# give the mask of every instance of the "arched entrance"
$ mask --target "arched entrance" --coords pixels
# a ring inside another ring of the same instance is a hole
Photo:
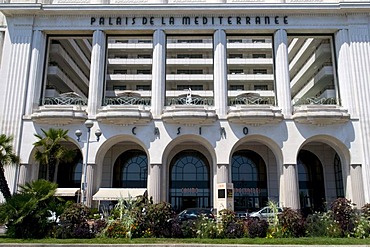
[[[113,187],[118,188],[147,188],[148,163],[147,155],[144,151],[138,150],[129,150],[122,153],[117,159],[114,165],[113,183]]]
[[[180,152],[174,156],[170,164],[169,200],[175,210],[180,211],[186,208],[197,207],[207,208],[211,206],[210,172],[210,167],[208,162],[204,155],[197,151],[188,149]]]
[[[242,150],[234,153],[232,157],[232,181],[234,185],[234,207],[235,211],[252,211],[256,209],[261,208],[266,205],[268,200],[266,166],[262,158],[256,152],[249,150]]]
[[[57,175],[57,179],[58,187],[69,188],[79,188],[81,185],[82,170],[83,164],[82,155],[80,151],[78,150],[75,157],[72,162],[67,163],[62,161],[59,165],[58,173]],[[43,169],[46,167],[42,165]]]
[[[318,211],[322,211],[324,210],[326,198],[325,197],[325,190],[323,172],[323,168],[321,163],[317,156],[309,151],[305,150],[301,150],[298,155],[297,165],[298,165],[299,192],[301,208],[304,212]]]

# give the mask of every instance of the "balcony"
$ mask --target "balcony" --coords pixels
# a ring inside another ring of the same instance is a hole
[[[347,110],[337,105],[337,98],[304,98],[306,99],[301,99],[295,103],[294,107],[293,118],[297,123],[306,124],[311,124],[320,126],[345,123],[349,120],[350,116]]]
[[[141,124],[149,122],[152,119],[149,107],[150,105],[150,97],[144,97],[140,94],[136,92],[131,92],[127,91],[111,97],[106,97],[104,100],[104,106],[97,115],[97,120],[103,123],[110,124],[122,125]]]
[[[163,121],[169,123],[190,125],[201,124],[209,124],[214,122],[217,120],[217,116],[215,110],[213,109],[214,99],[213,97],[206,97],[198,95],[192,94],[190,91],[186,94],[181,95],[174,97],[166,97],[166,105],[169,107],[166,107],[162,115]]]
[[[76,124],[83,123],[87,118],[86,108],[87,104],[87,99],[82,97],[75,93],[72,92],[59,95],[56,94],[52,97],[45,97],[42,102],[42,106],[41,106],[31,115],[31,119],[35,122],[41,124],[61,125],[72,124]],[[53,93],[48,92],[49,95]]]
[[[265,124],[274,124],[279,122],[284,118],[279,108],[274,106],[275,102],[275,96],[262,96],[256,93],[244,93],[234,97],[229,97],[229,103],[230,107],[229,109],[227,118],[231,123],[242,124],[257,126]]]

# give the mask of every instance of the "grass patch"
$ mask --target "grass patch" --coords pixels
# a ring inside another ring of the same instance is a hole
[[[57,244],[179,244],[184,243],[188,244],[192,243],[197,244],[249,244],[284,245],[360,245],[370,245],[370,239],[342,238],[292,238],[278,238],[274,239],[260,238],[250,239],[252,238],[228,239],[176,239],[154,238],[139,238],[130,240],[122,238],[118,239],[105,238],[83,239],[57,239],[53,238],[43,239],[16,239],[8,238],[4,236],[0,236],[0,243],[34,243]]]

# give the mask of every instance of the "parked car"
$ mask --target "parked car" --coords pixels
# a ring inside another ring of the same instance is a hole
[[[202,215],[205,217],[212,219],[214,219],[214,216],[212,212],[212,209],[206,208],[187,208],[178,214],[177,216],[180,221],[194,220],[196,219]]]
[[[259,219],[257,220],[262,220],[262,219],[266,220],[270,219],[274,217],[274,213],[272,209],[269,207],[265,207],[259,210],[248,214],[248,217],[250,218]],[[278,207],[277,210],[277,214],[281,214],[283,210],[282,208]]]
[[[247,218],[248,214],[248,213],[244,211],[245,212],[241,211],[236,211],[235,214],[236,218],[243,219]]]

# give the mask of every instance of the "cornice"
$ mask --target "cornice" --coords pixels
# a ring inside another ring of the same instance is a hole
[[[138,5],[126,4],[119,5],[97,4],[46,4],[36,3],[32,4],[28,3],[6,3],[0,4],[0,9],[6,16],[10,16],[18,14],[49,15],[75,15],[76,13],[95,14],[109,12],[109,14],[125,14],[134,12],[137,14],[161,14],[176,13],[180,15],[187,14],[209,14],[211,13],[215,15],[220,14],[257,14],[284,14],[356,14],[360,13],[367,14],[370,12],[370,3],[356,3],[352,2],[350,3],[257,3],[229,4],[231,3],[217,4],[142,4]]]

